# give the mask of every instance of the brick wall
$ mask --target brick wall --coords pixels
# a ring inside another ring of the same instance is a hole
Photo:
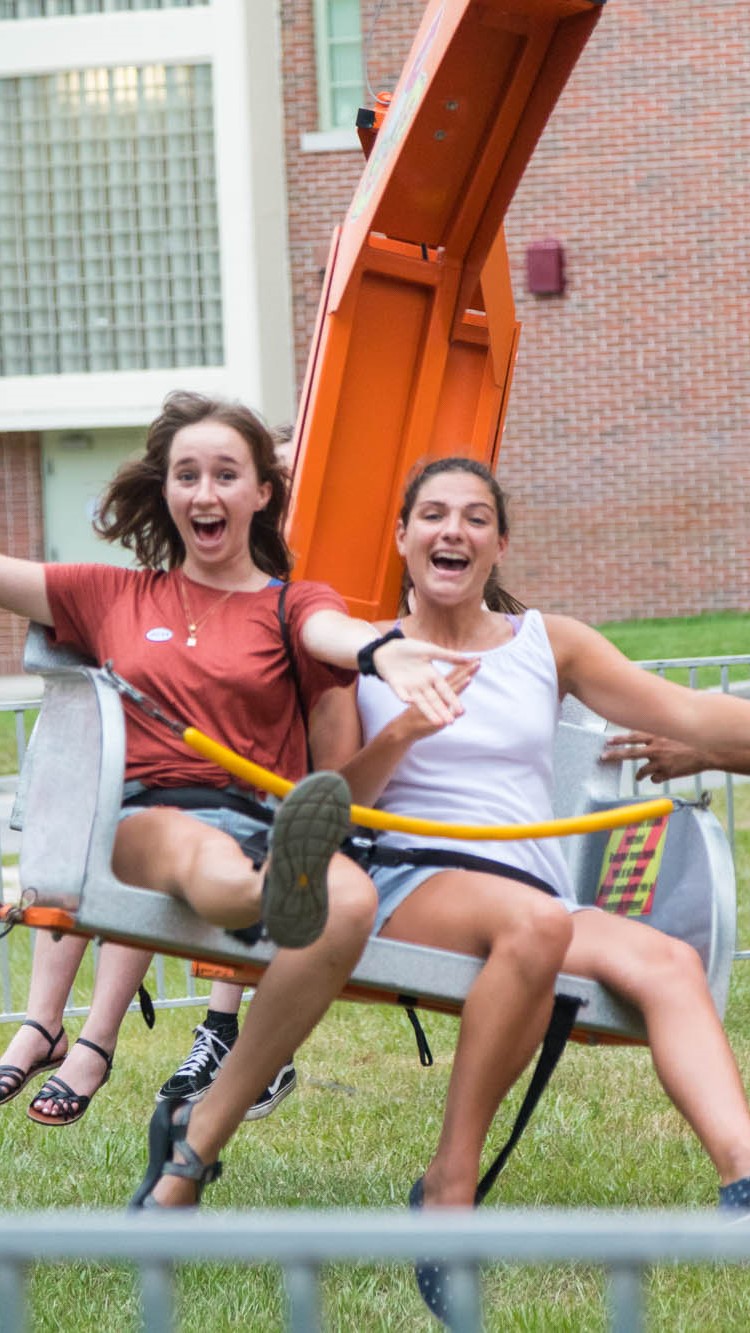
[[[529,166],[508,219],[507,231],[518,314],[524,325],[501,457],[501,480],[511,494],[514,530],[506,582],[528,601],[595,620],[750,606],[750,477],[743,449],[749,378],[747,188],[750,129],[747,102],[750,14],[745,0],[675,0],[651,6],[634,0],[608,5]],[[282,6],[294,320],[300,382],[317,306],[320,275],[332,227],[345,211],[363,164],[354,153],[301,154],[299,134],[317,128],[311,0],[287,0]],[[385,0],[374,30],[368,65],[372,88],[392,87],[422,12],[422,3]],[[525,246],[551,235],[564,242],[568,284],[564,297],[538,298],[525,293]],[[373,3],[363,0],[363,34],[369,31]]]
[[[746,454],[750,365],[748,207],[750,12],[743,0],[670,0],[669,4],[643,5],[640,0],[617,0],[605,12],[539,144],[513,205],[507,228],[518,314],[524,325],[501,458],[501,479],[513,496],[514,534],[507,582],[530,601],[597,620],[642,615],[672,615],[750,606],[750,471]],[[539,298],[525,293],[524,253],[527,242],[550,235],[566,245],[568,283],[565,297]]]
[[[333,228],[343,219],[365,163],[360,151],[309,153],[300,151],[300,135],[318,130],[318,113],[312,0],[281,0],[282,57],[285,110],[285,146],[287,162],[290,261],[292,278],[294,334],[298,383],[301,387]],[[410,47],[424,7],[422,0],[385,0],[375,21],[366,73],[373,91],[393,90]],[[362,32],[365,39],[372,29],[377,0],[362,0]]]
[[[38,435],[29,433],[0,433],[0,551],[7,555],[39,559],[43,558],[42,510],[40,460],[40,449]],[[21,657],[27,622],[7,612],[0,611],[0,673],[15,673],[21,670]]]

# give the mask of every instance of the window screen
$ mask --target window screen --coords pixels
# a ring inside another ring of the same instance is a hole
[[[0,372],[3,376],[122,370],[220,364],[223,358],[219,256],[210,65],[103,68],[0,80],[0,321]]]

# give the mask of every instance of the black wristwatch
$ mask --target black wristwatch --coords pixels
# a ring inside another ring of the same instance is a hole
[[[381,637],[372,641],[359,650],[357,657],[358,669],[361,675],[377,675],[380,679],[380,674],[377,670],[374,660],[374,653],[381,647],[392,640],[405,638],[402,629],[394,628]]]

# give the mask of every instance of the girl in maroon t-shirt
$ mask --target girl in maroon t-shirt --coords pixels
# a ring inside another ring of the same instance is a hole
[[[288,488],[269,433],[249,409],[187,393],[171,394],[149,432],[145,456],[122,466],[104,497],[96,527],[100,534],[133,550],[140,569],[119,571],[105,566],[60,567],[0,556],[0,605],[51,628],[57,640],[73,645],[101,663],[112,656],[116,670],[172,712],[203,724],[229,744],[294,779],[304,773],[305,731],[277,623],[278,584],[290,575],[291,559],[282,534]],[[237,1043],[203,1102],[179,1106],[161,1101],[151,1133],[149,1170],[133,1202],[145,1206],[194,1204],[203,1184],[216,1175],[215,1156],[252,1104],[335,998],[358,959],[372,924],[376,897],[368,877],[336,851],[348,828],[349,796],[345,781],[333,772],[318,772],[300,782],[275,815],[272,856],[259,868],[241,849],[229,811],[224,832],[210,814],[177,808],[184,788],[226,789],[227,775],[186,753],[169,733],[155,731],[130,710],[128,717],[126,776],[131,803],[118,829],[112,865],[120,880],[180,897],[208,921],[239,932],[262,924],[280,948],[262,979]],[[61,1013],[86,943],[71,937],[57,943],[43,935],[35,957],[27,1019],[8,1048],[0,1072],[0,1101],[11,1101],[37,1073],[58,1068],[28,1108],[32,1118],[46,1125],[70,1124],[84,1113],[94,1092],[109,1076],[117,1030],[148,963],[147,956],[112,944],[104,949],[92,1009],[82,1035],[68,1054]],[[332,686],[345,684],[358,664],[382,675],[401,699],[416,702],[430,719],[450,721],[463,707],[430,659],[466,660],[431,644],[396,637],[380,643],[374,626],[349,618],[337,594],[319,584],[290,587],[286,614],[312,708]],[[262,834],[268,813],[251,804],[247,818]]]

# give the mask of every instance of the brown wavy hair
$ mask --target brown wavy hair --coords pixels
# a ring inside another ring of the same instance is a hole
[[[257,567],[273,577],[287,579],[292,571],[292,557],[283,535],[288,503],[288,473],[276,457],[272,434],[256,414],[242,404],[179,390],[167,396],[160,413],[149,428],[144,456],[121,465],[105,492],[94,527],[98,534],[110,542],[117,541],[134,552],[140,565],[151,569],[174,568],[184,563],[185,549],[163,495],[173,438],[181,428],[206,420],[215,420],[235,429],[247,443],[261,484],[270,484],[271,496],[267,505],[254,514],[249,533],[249,552]]]
[[[491,495],[495,506],[499,537],[506,537],[509,532],[506,498],[490,469],[475,459],[458,455],[433,460],[426,464],[418,464],[408,476],[400,515],[401,523],[406,527],[422,486],[434,476],[454,472],[467,473],[477,477],[485,484]],[[484,600],[490,610],[510,614],[522,614],[526,609],[525,605],[501,587],[497,568],[493,567],[484,588]],[[405,569],[399,604],[399,614],[406,614],[408,607],[408,596],[413,585],[409,573]]]

